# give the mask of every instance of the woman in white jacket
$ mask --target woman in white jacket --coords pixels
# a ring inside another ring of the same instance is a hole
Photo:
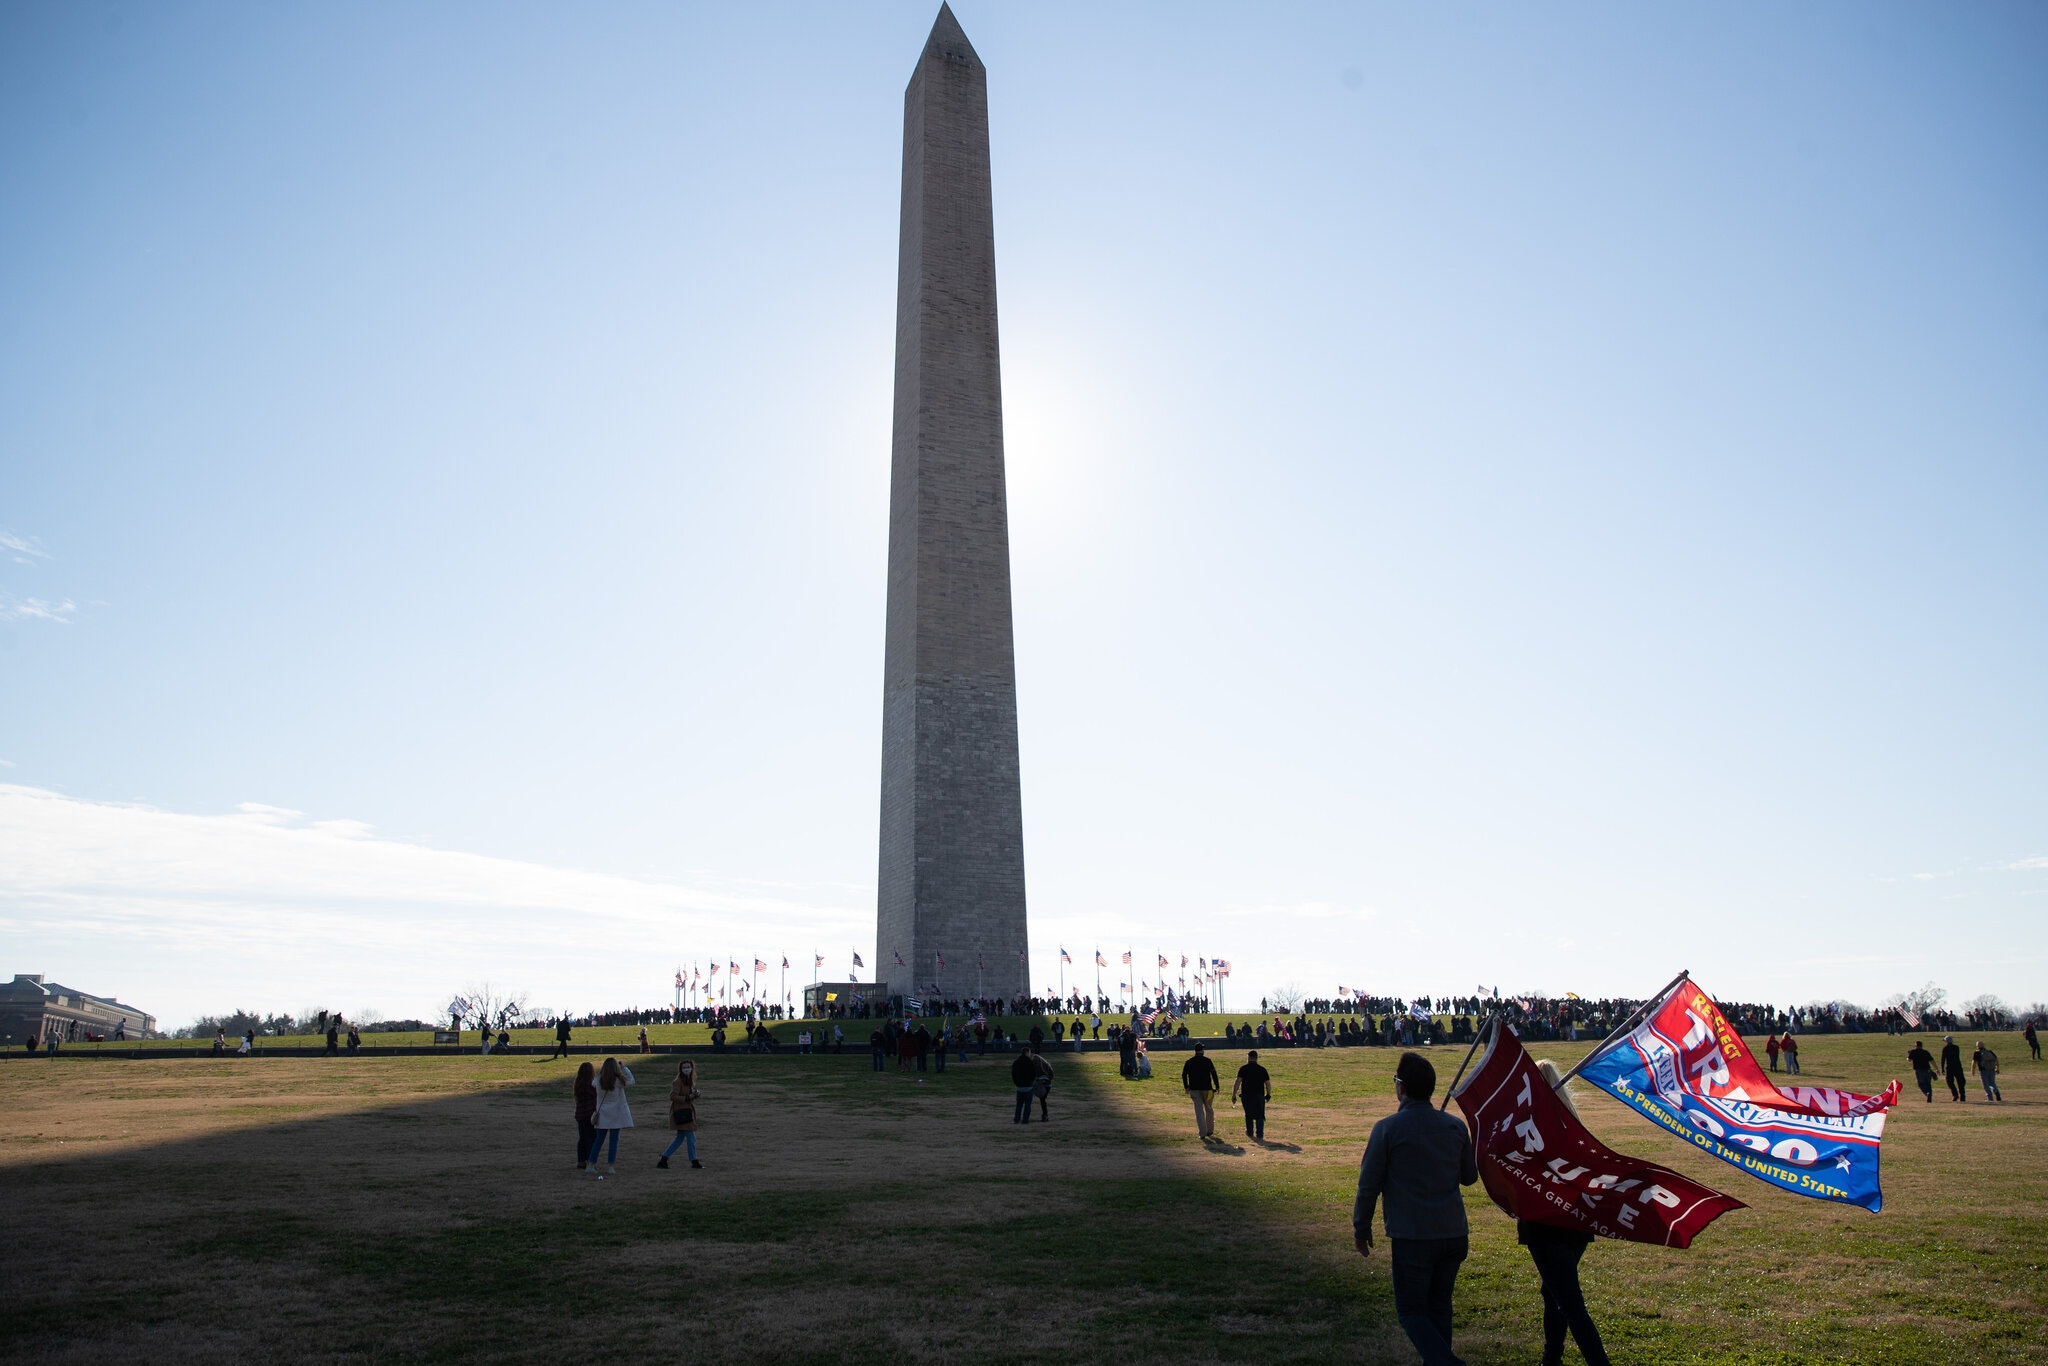
[[[632,1072],[614,1057],[607,1057],[599,1072],[596,1085],[597,1103],[592,1119],[594,1134],[589,1153],[589,1169],[601,1180],[608,1174],[615,1175],[619,1133],[621,1129],[635,1127],[625,1090],[635,1082]],[[606,1159],[609,1172],[600,1171],[598,1164],[599,1152],[609,1136],[609,1152]]]

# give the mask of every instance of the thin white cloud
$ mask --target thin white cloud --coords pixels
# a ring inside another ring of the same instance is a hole
[[[34,537],[24,537],[5,531],[0,531],[0,549],[12,552],[17,563],[30,563],[34,559],[50,558]]]
[[[812,941],[861,943],[872,935],[872,893],[764,891],[744,882],[711,887],[630,878],[425,847],[375,836],[370,826],[349,820],[307,821],[290,809],[249,802],[228,815],[194,816],[140,806],[85,801],[27,786],[0,784],[0,936],[44,965],[15,967],[128,999],[175,1022],[241,1002],[275,1008],[375,998],[387,1012],[424,1015],[466,979],[489,977],[577,1009],[664,1003],[677,959],[807,954]]]
[[[2025,859],[2006,865],[2011,870],[2048,870],[2048,856]]]
[[[0,620],[40,619],[69,624],[77,605],[72,599],[50,600],[38,598],[19,598],[9,594],[0,593]]]

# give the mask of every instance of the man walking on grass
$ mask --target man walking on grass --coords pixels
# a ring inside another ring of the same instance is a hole
[[[1972,1056],[1972,1062],[1978,1072],[1988,1101],[2002,1102],[2002,1095],[1997,1081],[1999,1062],[1996,1053],[1979,1041]]]
[[[1923,1094],[1927,1102],[1931,1103],[1935,1061],[1934,1056],[1924,1048],[1924,1042],[1917,1039],[1914,1048],[1908,1051],[1907,1058],[1913,1069],[1916,1083]]]
[[[1013,1114],[1013,1123],[1029,1124],[1031,1118],[1031,1110],[1035,1095],[1035,1087],[1041,1073],[1037,1061],[1028,1048],[1018,1054],[1010,1069],[1015,1093],[1015,1108]]]
[[[1944,1044],[1940,1056],[1943,1077],[1955,1102],[1967,1102],[1967,1080],[1962,1063],[1960,1049],[1951,1035],[1944,1035]]]
[[[556,1048],[553,1058],[568,1057],[572,1031],[569,1017],[565,1015],[558,1018],[555,1032]]]
[[[1199,1137],[1205,1141],[1212,1137],[1214,1124],[1213,1097],[1220,1089],[1220,1078],[1213,1062],[1206,1055],[1204,1045],[1196,1043],[1193,1056],[1183,1065],[1182,1076],[1183,1087],[1193,1101]]]
[[[1391,1246],[1391,1277],[1397,1317],[1426,1366],[1464,1366],[1451,1349],[1453,1292],[1458,1271],[1468,1252],[1468,1228],[1460,1187],[1478,1180],[1474,1149],[1466,1123],[1429,1105],[1436,1081],[1433,1066],[1418,1053],[1405,1052],[1395,1068],[1395,1092],[1399,1109],[1374,1125],[1362,1162],[1353,1215],[1355,1247],[1362,1257],[1371,1257],[1374,1207],[1385,1196],[1385,1227]]]
[[[1270,1073],[1259,1063],[1257,1050],[1250,1050],[1246,1062],[1238,1071],[1233,1084],[1232,1101],[1242,1105],[1247,1137],[1262,1143],[1265,1119],[1265,1107],[1271,1096]]]

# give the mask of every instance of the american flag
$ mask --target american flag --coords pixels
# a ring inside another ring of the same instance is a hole
[[[814,952],[814,968],[822,969],[825,959],[822,954],[818,954]]]
[[[759,972],[768,971],[768,965],[762,960],[757,957],[754,961],[754,971]]]
[[[675,976],[675,987],[680,988],[685,985],[685,979],[679,966]]]
[[[859,968],[865,966],[861,957],[856,950],[852,956],[852,960],[854,967]]]
[[[1071,964],[1073,959],[1062,946],[1059,951],[1059,956],[1062,963]]]
[[[1157,967],[1164,968],[1169,966],[1169,961],[1166,955],[1157,955]]]
[[[938,968],[942,970],[945,968],[945,960],[942,953],[935,953],[935,960]]]
[[[709,966],[709,974],[715,977],[716,973],[721,969],[715,962]]]
[[[790,965],[788,957],[784,955],[781,962],[782,969],[786,971]]]
[[[892,955],[896,966],[907,966],[901,955],[900,951],[894,951]]]
[[[1095,962],[1098,967],[1104,967],[1108,966],[1106,958],[1102,955],[1098,949],[1095,954]]]
[[[1132,952],[1128,950],[1121,955],[1121,962],[1126,965],[1132,964]]]

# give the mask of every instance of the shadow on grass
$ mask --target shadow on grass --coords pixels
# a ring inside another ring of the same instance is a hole
[[[1385,1292],[1316,1250],[1328,1224],[1206,1170],[1200,1156],[1246,1158],[1246,1147],[1175,1133],[1133,1100],[1180,1094],[1169,1082],[1125,1083],[1111,1055],[1057,1054],[1051,1123],[1014,1126],[1007,1054],[924,1074],[872,1071],[865,1051],[849,1055],[700,1057],[703,1171],[652,1169],[666,1130],[634,1129],[623,1139],[620,1175],[602,1183],[574,1171],[569,1062],[535,1057],[94,1063],[68,1068],[59,1085],[119,1129],[162,1113],[163,1098],[127,1099],[138,1082],[184,1084],[182,1103],[207,1117],[348,1092],[339,1110],[150,1142],[131,1128],[117,1147],[85,1143],[0,1170],[11,1225],[38,1231],[0,1251],[0,1354],[52,1363],[121,1354],[159,1362],[284,1356],[311,1361],[520,1360],[648,1351],[718,1362],[771,1355],[792,1362],[1155,1360],[1293,1362],[1402,1360]],[[672,1067],[667,1059],[626,1056],[639,1073],[633,1104],[642,1123],[657,1122]]]

